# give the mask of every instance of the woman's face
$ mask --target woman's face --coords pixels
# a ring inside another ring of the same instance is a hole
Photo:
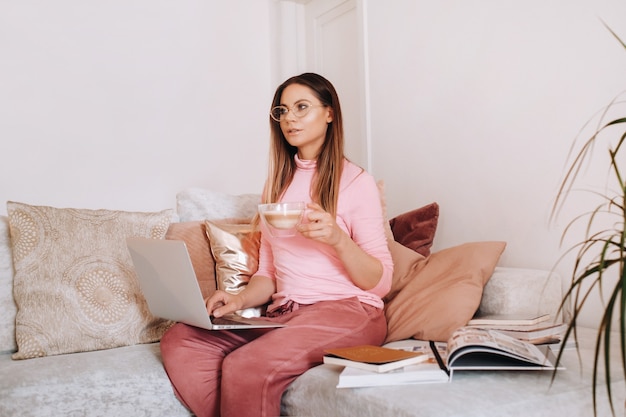
[[[323,105],[309,87],[299,84],[291,84],[283,90],[280,101],[280,105],[286,106],[290,110],[283,117],[280,122],[281,129],[288,143],[293,146],[298,148],[298,158],[305,160],[311,160],[317,157],[324,142],[328,123],[332,122],[332,109]],[[306,105],[310,106],[307,113],[303,116],[299,117],[294,114],[294,110],[303,109]]]

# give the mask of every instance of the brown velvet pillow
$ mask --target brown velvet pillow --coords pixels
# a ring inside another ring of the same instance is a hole
[[[392,250],[397,270],[394,274],[392,289],[386,298],[385,312],[388,324],[388,333],[385,343],[413,337],[422,340],[447,341],[453,331],[462,326],[466,325],[479,307],[484,286],[491,276],[500,257],[506,246],[506,242],[472,242],[435,252],[426,258],[411,254],[408,249],[394,244]]]
[[[215,263],[211,251],[209,240],[206,234],[205,225],[204,221],[190,221],[186,222],[174,223],[170,225],[165,238],[172,240],[181,240],[185,242],[203,297],[207,298],[217,289],[215,274]]]
[[[399,215],[393,218],[389,221],[395,240],[405,246],[419,253],[424,256],[428,256],[433,242],[438,223],[439,211],[439,205],[434,202],[430,204]]]

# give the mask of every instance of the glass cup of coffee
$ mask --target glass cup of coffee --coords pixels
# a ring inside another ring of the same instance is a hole
[[[305,202],[282,202],[280,203],[259,204],[258,208],[261,219],[267,227],[270,233],[274,237],[290,237],[296,235],[296,226],[301,222],[305,209]]]

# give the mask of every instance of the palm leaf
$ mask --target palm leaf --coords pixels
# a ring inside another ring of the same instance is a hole
[[[577,341],[576,327],[579,316],[590,295],[597,291],[606,302],[596,336],[592,378],[592,391],[594,412],[597,416],[598,400],[599,371],[603,366],[610,408],[615,416],[614,399],[611,388],[611,369],[610,365],[611,341],[612,334],[618,334],[619,340],[622,372],[626,377],[626,187],[620,168],[618,157],[626,138],[626,131],[618,136],[617,143],[608,149],[610,158],[609,172],[619,188],[611,192],[592,192],[601,199],[601,203],[594,209],[577,216],[567,224],[563,232],[561,243],[565,242],[565,236],[571,233],[575,224],[586,221],[583,239],[573,246],[560,258],[558,264],[569,253],[575,252],[575,257],[570,285],[565,293],[559,309],[561,312],[572,300],[573,307],[572,316],[563,338],[563,346],[571,336]],[[626,117],[620,117],[605,123],[601,123],[590,138],[584,142],[569,166],[559,189],[552,210],[553,219],[571,192],[581,174],[583,165],[589,159],[592,150],[599,140],[599,135],[610,128],[619,128],[626,123]],[[608,294],[603,294],[606,272],[617,269],[617,282],[609,289]],[[610,227],[597,228],[600,216],[614,215],[617,221]],[[604,109],[603,118],[617,102],[616,98]],[[616,316],[618,320],[618,331],[614,333],[612,328]],[[557,365],[562,360],[563,348],[557,354]],[[626,49],[626,43],[619,41]]]

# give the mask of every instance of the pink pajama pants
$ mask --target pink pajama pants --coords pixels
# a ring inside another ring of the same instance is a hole
[[[381,345],[386,335],[386,321],[382,310],[362,303],[356,297],[344,300],[319,302],[315,304],[303,306],[270,319],[288,326],[270,330],[264,329],[210,331],[178,323],[165,333],[161,341],[161,349],[164,365],[178,398],[199,417],[276,417],[280,415],[280,403],[283,392],[292,381],[307,370],[321,363],[325,349],[366,344]]]

